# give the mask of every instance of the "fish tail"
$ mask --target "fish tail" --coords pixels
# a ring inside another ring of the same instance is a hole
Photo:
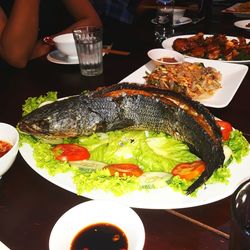
[[[194,192],[197,188],[204,184],[211,176],[213,172],[211,174],[207,169],[206,167],[206,169],[193,184],[188,187],[186,191],[186,194],[189,195]]]

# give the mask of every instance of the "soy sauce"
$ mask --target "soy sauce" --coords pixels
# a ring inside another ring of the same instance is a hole
[[[71,246],[70,250],[80,250],[84,249],[89,250],[127,250],[128,248],[128,242],[127,238],[125,234],[121,229],[114,225],[107,223],[96,223],[98,224],[93,224],[83,229],[76,235],[71,244]]]

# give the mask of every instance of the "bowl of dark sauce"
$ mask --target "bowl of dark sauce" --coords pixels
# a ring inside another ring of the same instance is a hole
[[[143,224],[140,218],[133,209],[117,202],[101,200],[92,200],[80,204],[70,209],[60,217],[54,226],[51,232],[49,242],[49,249],[52,250],[78,250],[86,249],[101,250],[105,249],[110,250],[142,250],[144,245],[145,237],[145,232]]]

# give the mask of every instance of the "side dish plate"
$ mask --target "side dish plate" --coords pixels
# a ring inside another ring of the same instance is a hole
[[[167,39],[162,42],[162,47],[166,49],[170,49],[174,50],[172,46],[173,46],[174,41],[178,38],[188,38],[195,35],[196,34],[192,34],[188,35],[185,35],[175,36]],[[229,63],[235,63],[246,64],[250,64],[250,60],[239,60],[229,61],[223,60],[219,60],[203,59],[202,57],[203,60],[216,61],[224,62]],[[226,37],[230,40],[233,39],[237,39],[238,41],[238,38],[233,36],[228,36]],[[207,34],[203,36],[206,37],[213,36]],[[246,39],[246,42],[249,43],[250,41],[250,39]],[[191,57],[186,55],[184,56],[189,57]],[[196,57],[192,57],[193,59],[194,58]],[[200,59],[199,57],[198,59]]]
[[[185,60],[189,62],[199,62],[203,63],[207,67],[213,67],[217,70],[222,74],[222,80],[221,82],[222,88],[215,92],[215,94],[208,98],[199,100],[202,104],[208,107],[221,108],[226,107],[230,102],[238,89],[248,70],[248,66],[245,65],[224,63],[219,61],[212,61],[204,59],[186,58]],[[122,80],[121,82],[134,82],[144,84],[145,82],[144,76],[148,73],[152,72],[155,66],[151,60],[147,63],[134,72]]]

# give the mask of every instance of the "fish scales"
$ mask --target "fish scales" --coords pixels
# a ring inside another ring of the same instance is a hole
[[[105,132],[123,128],[127,126],[131,126],[133,123],[133,121],[124,116],[122,108],[120,106],[119,100],[114,101],[113,98],[107,97],[99,97],[91,98],[84,96],[81,99],[82,112],[84,113],[84,117],[82,117],[82,129],[80,135],[88,135],[92,134],[96,132]]]
[[[158,95],[169,96],[177,99],[181,102],[183,102],[190,107],[192,107],[197,113],[202,114],[210,126],[218,140],[221,140],[221,133],[220,129],[214,121],[214,116],[209,112],[207,108],[198,102],[191,99],[179,93],[177,93],[173,91],[161,89],[154,86],[138,84],[134,83],[122,82],[122,83],[100,88],[95,91],[96,92],[92,92],[92,94],[97,95],[103,95],[113,91],[118,90],[124,91],[125,89],[140,90],[144,90],[154,94],[154,93]]]
[[[34,111],[22,118],[18,125],[21,131],[29,133],[35,136],[49,138],[62,137],[73,137],[81,135],[89,135],[95,132],[105,132],[120,129],[134,129],[160,131],[167,133],[184,142],[206,163],[206,169],[198,179],[187,189],[187,193],[190,194],[206,181],[218,167],[222,166],[224,159],[224,155],[221,140],[221,134],[217,130],[217,126],[212,115],[210,115],[209,111],[201,105],[178,94],[140,85],[123,83],[101,89],[81,95],[46,105]],[[201,115],[201,119],[197,119],[197,115]],[[127,91],[128,89],[137,91]]]

